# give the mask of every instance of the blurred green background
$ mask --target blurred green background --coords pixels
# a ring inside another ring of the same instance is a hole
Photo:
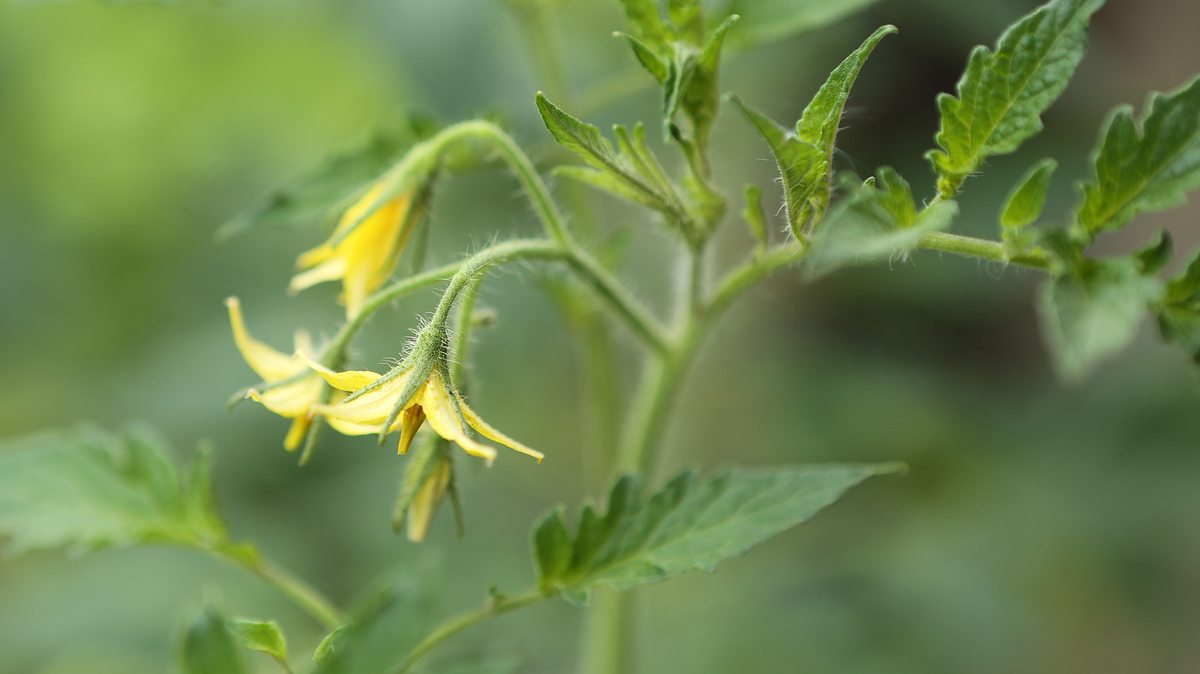
[[[458,542],[446,512],[420,548],[390,534],[388,519],[402,460],[366,439],[326,438],[310,467],[279,449],[286,422],[249,403],[226,413],[225,397],[254,379],[231,344],[222,298],[241,295],[252,332],[284,349],[297,325],[330,335],[340,315],[329,286],[292,298],[283,293],[296,254],[323,238],[319,228],[265,231],[217,245],[212,232],[271,188],[303,175],[323,158],[416,109],[448,121],[485,113],[499,116],[539,157],[554,158],[532,103],[541,81],[519,24],[498,0],[176,3],[171,7],[79,2],[0,4],[0,415],[3,437],[87,419],[110,427],[133,418],[158,424],[184,451],[205,439],[217,445],[217,489],[234,530],[343,601],[389,569],[436,567],[441,615],[477,603],[490,582],[515,592],[528,583],[527,529],[537,514],[592,489],[575,349],[535,273],[504,273],[487,282],[482,303],[499,311],[500,323],[478,337],[472,358],[475,406],[497,425],[550,455],[542,467],[508,453],[490,470],[460,461],[468,535]],[[792,462],[904,460],[911,471],[864,486],[812,523],[723,566],[715,576],[695,574],[640,592],[639,649],[645,673],[789,672],[932,673],[1200,672],[1200,394],[1184,355],[1159,344],[1149,325],[1137,346],[1079,388],[1064,388],[1052,378],[1031,305],[1037,275],[924,252],[908,265],[848,270],[809,286],[785,273],[738,305],[701,355],[669,433],[671,467]],[[237,614],[279,618],[302,660],[320,630],[254,579],[184,550],[111,551],[76,560],[49,553],[0,562],[0,673],[166,672],[184,618],[208,599]],[[737,53],[728,60],[722,85],[781,120],[794,120],[826,73],[878,23],[900,26],[864,70],[843,127],[841,163],[864,174],[891,163],[928,195],[933,182],[921,158],[935,131],[934,95],[952,89],[972,44],[992,43],[1003,27],[1035,5],[1027,1],[886,0],[827,28]],[[1068,210],[1100,122],[1111,107],[1184,82],[1200,69],[1200,7],[1192,0],[1114,0],[1095,18],[1091,51],[1066,95],[1046,116],[1047,131],[968,185],[959,231],[990,236],[1002,198],[1020,173],[1041,156],[1060,158],[1050,213]],[[446,261],[495,237],[538,232],[512,181],[498,170],[463,175],[440,192],[433,220],[435,258]],[[460,639],[457,649],[517,656],[522,672],[569,672],[582,613],[557,602],[501,619]],[[613,1],[568,0],[555,21],[571,88],[556,97],[575,101],[633,61],[610,31],[624,27]],[[596,197],[602,220],[636,233],[624,271],[637,293],[656,305],[670,282],[671,241],[639,222],[640,212]],[[747,180],[772,188],[768,151],[728,109],[719,124],[716,174],[732,194]],[[429,292],[371,324],[358,363],[373,367],[400,350],[417,314],[433,307]],[[1193,206],[1143,220],[1107,247],[1125,249],[1167,226],[1187,253],[1200,244],[1200,210]],[[656,120],[657,94],[644,87],[588,114],[597,123]],[[748,239],[731,219],[718,259],[742,256]],[[637,365],[626,347],[614,375],[628,389]]]

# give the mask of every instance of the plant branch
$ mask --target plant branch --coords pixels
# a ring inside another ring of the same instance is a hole
[[[256,552],[247,552],[244,548],[228,545],[204,548],[207,552],[248,572],[285,595],[317,622],[327,629],[332,630],[344,625],[347,618],[331,601],[316,589],[304,581],[267,560]]]
[[[446,621],[432,631],[412,649],[398,668],[395,674],[406,674],[412,670],[416,663],[447,639],[491,618],[546,600],[550,597],[537,589],[514,597],[492,597],[479,609],[459,615]]]

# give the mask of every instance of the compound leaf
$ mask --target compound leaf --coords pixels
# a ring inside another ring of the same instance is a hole
[[[943,94],[937,98],[941,121],[936,140],[941,149],[929,151],[928,157],[939,177],[939,192],[945,199],[954,196],[967,177],[976,172],[987,157],[1011,152],[1042,129],[1041,115],[1062,93],[1085,51],[1088,23],[1091,16],[1103,4],[1103,0],[1053,0],[1015,23],[1001,37],[994,52],[980,45],[971,52],[966,70],[957,86],[957,96]]]

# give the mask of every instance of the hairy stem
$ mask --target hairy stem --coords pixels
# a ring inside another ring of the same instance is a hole
[[[412,649],[396,671],[396,674],[405,674],[411,671],[418,661],[432,651],[444,641],[451,637],[493,617],[543,601],[549,597],[539,590],[535,590],[513,597],[498,597],[489,599],[481,608],[460,615],[445,622],[425,637]]]
[[[213,555],[245,570],[282,593],[317,622],[327,629],[332,630],[346,623],[346,617],[326,596],[304,581],[256,554],[247,554],[243,551],[229,546],[221,546],[206,549]]]

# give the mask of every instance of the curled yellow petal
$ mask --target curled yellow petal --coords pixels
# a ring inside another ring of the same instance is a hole
[[[297,364],[290,355],[280,352],[253,338],[246,328],[238,297],[228,297],[225,302],[228,309],[235,344],[247,364],[266,382],[288,378],[298,372]]]
[[[321,387],[320,379],[314,375],[301,378],[293,382],[272,387],[261,392],[255,389],[248,391],[247,397],[257,402],[276,414],[289,418],[294,418],[307,415],[309,411],[317,402],[319,398]]]
[[[463,420],[450,397],[440,374],[435,370],[425,385],[421,404],[432,428],[440,436],[458,445],[470,455],[482,458],[491,466],[498,454],[495,449],[474,439],[466,430]]]
[[[532,449],[504,434],[487,423],[456,394],[458,405],[464,419],[469,425],[486,438],[534,458],[540,463],[544,458],[544,454]]]
[[[345,273],[347,264],[344,258],[335,258],[296,274],[291,280],[288,287],[288,291],[293,294],[318,284],[342,278]]]
[[[284,448],[288,451],[294,451],[299,448],[312,423],[312,419],[307,414],[295,417],[283,442]]]
[[[298,353],[303,362],[311,369],[319,374],[329,385],[338,390],[348,392],[353,392],[363,388],[373,383],[381,377],[381,375],[371,371],[352,370],[339,372],[332,370],[317,362],[301,349]]]
[[[401,426],[401,435],[398,446],[398,454],[405,454],[407,453],[416,434],[425,419],[425,415],[423,409],[420,405],[413,405],[404,410],[400,418]]]

